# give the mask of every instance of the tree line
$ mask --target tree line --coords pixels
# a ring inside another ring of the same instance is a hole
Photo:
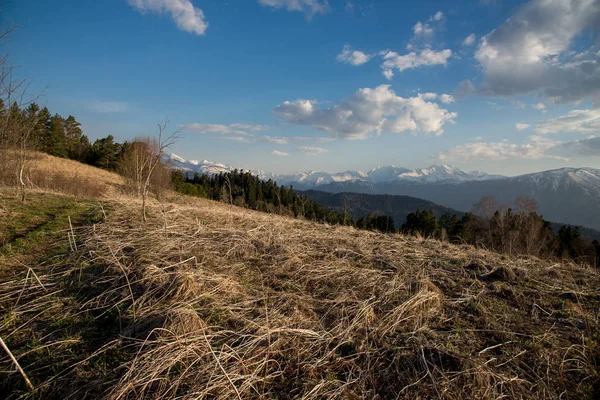
[[[513,208],[499,205],[493,197],[487,195],[474,205],[472,211],[460,217],[446,213],[437,218],[431,210],[419,210],[408,215],[401,229],[404,233],[429,237],[456,243],[464,243],[473,245],[503,254],[518,255],[531,255],[546,259],[570,259],[582,264],[587,264],[600,268],[600,242],[582,236],[578,227],[564,225],[555,234],[550,223],[537,213],[537,203],[532,199],[521,197],[516,200],[517,208]]]
[[[187,195],[202,197],[264,212],[305,218],[310,220],[342,225],[356,225],[355,220],[345,213],[340,213],[326,208],[311,200],[306,196],[298,195],[292,187],[280,186],[271,179],[265,181],[247,171],[236,170],[230,172],[216,174],[212,176],[197,173],[190,177],[182,171],[172,171],[172,178],[173,187],[177,192]]]
[[[30,131],[27,143],[27,149],[40,151],[58,157],[70,159],[109,170],[116,170],[117,162],[126,151],[127,143],[116,143],[114,136],[110,135],[96,140],[92,143],[83,132],[80,124],[74,116],[70,115],[66,118],[57,113],[53,113],[46,107],[40,107],[37,103],[33,102],[24,107],[20,107],[17,101],[7,105],[0,98],[0,117],[8,123],[2,139],[8,142],[10,138],[14,139],[19,136],[13,132],[22,126],[30,126]]]

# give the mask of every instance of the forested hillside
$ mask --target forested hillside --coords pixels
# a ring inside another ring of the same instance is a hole
[[[373,195],[357,193],[331,193],[313,190],[298,192],[307,196],[318,203],[331,209],[340,212],[345,212],[354,218],[357,219],[371,215],[388,215],[392,217],[395,223],[396,228],[401,228],[408,215],[418,210],[431,210],[437,218],[446,213],[456,214],[461,217],[463,213],[447,207],[441,206],[432,202],[408,196],[388,195]]]

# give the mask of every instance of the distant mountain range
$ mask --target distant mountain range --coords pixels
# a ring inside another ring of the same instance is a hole
[[[591,168],[565,168],[511,177],[492,175],[481,172],[466,172],[454,167],[446,165],[438,166],[434,165],[428,168],[412,170],[394,166],[378,167],[366,173],[361,171],[347,171],[339,173],[329,173],[316,171],[300,172],[288,175],[275,174],[257,170],[250,172],[264,179],[272,179],[283,185],[292,185],[299,190],[317,190],[334,193],[351,192],[360,193],[402,195],[423,199],[464,212],[470,210],[473,204],[484,196],[493,196],[501,204],[513,206],[517,197],[526,196],[535,199],[539,205],[539,211],[546,219],[560,223],[578,225],[600,230],[600,170]],[[172,154],[171,161],[174,167],[192,173],[196,172],[210,175],[233,170],[231,166],[205,161],[188,161]]]
[[[505,178],[500,175],[492,175],[477,171],[465,172],[456,167],[447,165],[433,165],[427,168],[412,170],[391,165],[375,168],[367,172],[352,170],[336,173],[330,173],[319,171],[297,172],[293,174],[278,174],[270,173],[260,170],[251,170],[249,171],[263,179],[272,179],[283,185],[293,185],[298,188],[307,190],[330,184],[348,183],[361,184],[365,186],[391,182],[398,182],[428,184],[433,183],[454,183],[498,179]],[[170,160],[174,167],[186,171],[211,175],[231,171],[234,167],[205,160],[201,161],[188,160],[171,153]]]

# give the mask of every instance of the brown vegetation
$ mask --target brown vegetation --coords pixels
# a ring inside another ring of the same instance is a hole
[[[112,197],[124,191],[125,179],[117,174],[71,160],[51,156],[42,152],[30,151],[26,153],[26,160],[22,177],[26,188],[30,190],[41,189],[81,197]],[[0,186],[18,187],[15,174],[0,175]]]
[[[0,258],[4,279],[0,284],[0,304],[5,315],[0,332],[36,389],[32,395],[7,356],[0,359],[1,376],[13,397],[51,398],[170,399],[215,398],[509,398],[593,398],[598,395],[600,277],[595,270],[547,262],[531,257],[509,257],[468,247],[394,234],[383,234],[259,213],[207,200],[182,197],[165,204],[166,211],[153,202],[145,225],[136,216],[141,201],[130,198],[102,202],[103,210],[91,203],[87,212],[100,217],[97,222],[78,224],[57,237],[53,246],[75,239],[62,257],[41,260],[29,254]]]

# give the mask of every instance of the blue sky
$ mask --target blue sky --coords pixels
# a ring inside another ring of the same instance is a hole
[[[368,170],[376,166],[391,164],[412,168],[449,163],[462,168],[511,175],[567,166],[600,166],[600,62],[597,30],[600,25],[600,4],[590,0],[534,0],[529,2],[505,0],[442,1],[310,0],[70,0],[58,1],[4,0],[2,18],[19,26],[8,46],[20,75],[33,78],[35,91],[44,93],[40,102],[59,114],[76,116],[91,140],[111,134],[121,141],[156,132],[156,124],[168,116],[172,130],[181,129],[182,137],[171,150],[187,159],[207,159],[240,167],[284,173],[312,169],[332,172],[349,169]]]

